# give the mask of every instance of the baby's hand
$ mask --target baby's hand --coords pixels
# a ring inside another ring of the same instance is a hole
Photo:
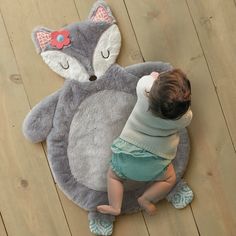
[[[154,73],[153,71],[150,75],[155,79],[157,79],[159,75],[159,73],[154,71]]]

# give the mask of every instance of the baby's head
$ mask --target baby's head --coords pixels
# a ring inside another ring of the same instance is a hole
[[[185,74],[179,69],[173,69],[173,70],[159,74],[157,78],[154,82],[148,95],[149,99],[149,110],[155,115],[161,118],[166,119],[178,119],[187,112],[191,103],[191,87],[190,82],[187,78]]]

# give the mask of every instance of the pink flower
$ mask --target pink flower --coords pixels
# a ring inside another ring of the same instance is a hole
[[[70,43],[71,42],[69,37],[70,33],[70,32],[66,30],[61,30],[63,31],[55,31],[51,33],[51,46],[58,47],[56,48],[61,49],[65,46],[69,45]]]

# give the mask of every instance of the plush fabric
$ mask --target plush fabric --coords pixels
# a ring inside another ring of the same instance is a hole
[[[147,62],[123,68],[115,63],[120,47],[120,33],[108,5],[103,1],[97,1],[92,8],[88,20],[69,25],[57,31],[53,31],[43,27],[39,27],[34,30],[32,36],[37,51],[52,70],[65,78],[64,86],[60,90],[46,98],[34,107],[26,117],[23,124],[23,132],[26,138],[33,142],[40,142],[46,139],[48,159],[55,181],[67,197],[84,209],[88,211],[89,225],[91,232],[102,235],[111,235],[114,217],[96,212],[96,206],[108,203],[106,188],[106,174],[111,157],[110,147],[114,138],[118,137],[129,116],[136,101],[136,84],[141,76],[149,74],[153,71],[163,72],[173,67],[168,63],[158,62]],[[166,198],[177,208],[186,206],[192,199],[191,195],[192,191],[182,179],[185,170],[188,162],[189,150],[189,141],[187,132],[184,128],[180,133],[180,142],[174,164],[177,175],[177,185]],[[122,213],[129,213],[139,211],[139,206],[136,200],[151,183],[136,182],[126,181]]]

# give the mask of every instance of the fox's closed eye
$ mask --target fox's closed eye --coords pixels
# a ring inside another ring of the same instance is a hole
[[[105,31],[103,33],[100,37],[94,50],[93,57],[93,63],[94,73],[98,78],[103,75],[106,71],[115,61],[120,50],[120,43],[121,39],[118,27],[116,24],[112,25]]]
[[[69,67],[69,64],[67,60],[66,63],[63,63],[59,62],[59,64],[62,68],[66,70],[69,69],[70,65]]]
[[[104,51],[106,52],[101,51],[101,54],[104,59],[105,59],[109,58],[110,54],[110,51],[108,50]]]

